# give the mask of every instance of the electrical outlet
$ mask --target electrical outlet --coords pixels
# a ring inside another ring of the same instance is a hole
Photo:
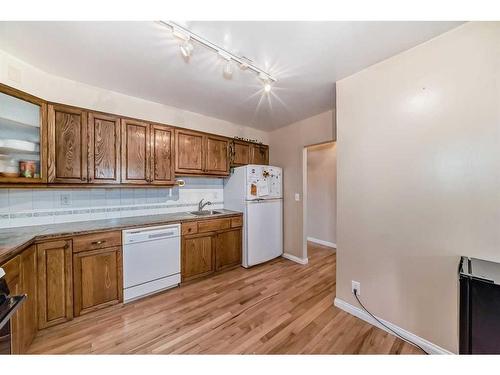
[[[295,201],[300,201],[300,194],[299,193],[295,193]]]
[[[360,282],[359,282],[352,280],[352,293],[354,294],[355,289],[356,291],[356,293],[358,296],[361,295],[361,291]]]
[[[67,207],[72,205],[71,198],[71,194],[67,193],[65,194],[61,194],[60,197],[60,203],[61,207]]]

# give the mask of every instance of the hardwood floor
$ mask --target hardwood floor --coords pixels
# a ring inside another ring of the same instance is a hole
[[[31,353],[91,353],[95,354],[106,353],[126,354],[139,353],[192,353],[225,354],[249,353],[260,354],[377,354],[408,354],[421,353],[418,349],[393,336],[369,324],[334,307],[336,255],[330,248],[309,244],[309,264],[305,266],[280,258],[248,270],[240,268],[196,282],[126,305],[112,307],[39,332],[30,349]]]

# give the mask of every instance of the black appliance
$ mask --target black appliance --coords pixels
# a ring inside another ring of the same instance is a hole
[[[460,316],[459,339],[459,354],[500,354],[500,263],[466,257],[462,257],[459,266],[460,294]]]
[[[26,295],[16,296],[10,296],[10,292],[5,279],[3,270],[0,267],[0,354],[11,354],[11,335],[10,320],[12,316],[19,308],[26,298]]]

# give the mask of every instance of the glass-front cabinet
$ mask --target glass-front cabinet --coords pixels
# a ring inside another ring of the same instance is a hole
[[[33,183],[46,182],[45,151],[42,143],[45,138],[42,134],[45,130],[46,106],[45,101],[0,84],[0,183]]]

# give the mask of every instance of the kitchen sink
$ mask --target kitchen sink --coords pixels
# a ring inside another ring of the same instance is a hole
[[[221,214],[221,212],[220,211],[212,210],[204,210],[200,211],[193,211],[189,212],[190,214],[198,216],[207,216]]]

